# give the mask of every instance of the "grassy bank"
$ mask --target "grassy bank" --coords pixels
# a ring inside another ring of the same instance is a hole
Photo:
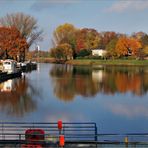
[[[126,66],[130,65],[128,66],[148,66],[148,60],[124,60],[126,59],[122,60],[106,60],[90,59],[75,59],[77,60],[72,60],[66,61],[66,64],[77,65],[117,65],[122,66],[122,65]],[[53,58],[40,58],[36,59],[33,59],[31,60],[35,61],[42,63],[56,63],[56,60]]]
[[[124,66],[122,65],[127,66],[148,66],[148,60],[91,60],[87,59],[89,60],[83,59],[85,60],[80,59],[82,60],[71,60],[66,62],[66,64],[77,65],[115,65]]]

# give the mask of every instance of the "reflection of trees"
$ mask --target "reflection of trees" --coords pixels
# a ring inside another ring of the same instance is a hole
[[[97,90],[95,86],[93,81],[92,80],[92,75],[91,77],[92,70],[86,67],[75,67],[68,65],[54,65],[51,70],[50,73],[50,74],[52,77],[53,78],[54,90],[55,95],[60,99],[65,100],[63,101],[68,101],[73,100],[75,95],[82,95],[86,97],[92,96],[96,94],[97,92]]]
[[[37,93],[35,89],[30,85],[25,77],[23,78],[17,79],[13,79],[12,82],[13,82],[13,86],[12,90],[8,92],[8,91],[1,91],[0,94],[0,106],[1,110],[7,112],[9,114],[17,116],[23,116],[25,113],[30,112],[31,112],[36,109],[36,103],[33,99],[32,101],[32,97],[31,97],[33,93]],[[2,82],[1,85],[1,90],[2,90],[3,84]]]
[[[147,73],[146,72],[146,68],[142,67],[143,68],[137,67],[106,67],[104,68],[105,78],[103,84],[102,89],[105,94],[108,93],[109,93],[113,94],[117,92],[122,93],[131,92],[136,95],[142,95],[146,93],[148,89],[148,82],[146,77]]]
[[[142,95],[146,93],[148,89],[148,79],[146,69],[147,71],[147,67],[114,67],[109,67],[95,68],[95,69],[91,67],[79,66],[62,65],[58,64],[60,65],[54,65],[51,70],[50,73],[53,79],[54,91],[55,95],[60,99],[64,100],[65,101],[69,101],[73,100],[75,95],[81,95],[85,97],[89,97],[93,96],[97,94],[97,92],[108,94],[113,94],[118,92],[121,93],[131,92],[136,95]]]

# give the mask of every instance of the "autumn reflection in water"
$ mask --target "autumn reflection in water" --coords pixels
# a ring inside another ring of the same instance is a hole
[[[80,66],[62,65],[58,64],[60,65],[53,65],[52,70],[51,68],[50,74],[52,78],[54,90],[55,95],[60,99],[66,101],[72,101],[75,97],[76,95],[80,95],[87,98],[87,97],[94,96],[99,93],[108,94],[123,93],[127,93],[129,92],[137,96],[141,96],[147,93],[148,87],[148,67],[126,67],[110,66],[112,67],[106,66],[99,66],[93,67],[89,66]]]
[[[2,112],[6,112],[8,114],[12,116],[21,117],[26,113],[34,111],[36,108],[36,103],[33,99],[32,101],[32,94],[37,93],[35,89],[29,84],[27,79],[25,77],[18,79],[14,79],[6,81],[2,83],[0,83],[0,109]]]

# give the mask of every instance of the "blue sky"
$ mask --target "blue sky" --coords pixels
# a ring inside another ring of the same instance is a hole
[[[51,41],[53,33],[56,27],[62,24],[67,23],[73,24],[77,28],[93,28],[100,32],[103,31],[113,31],[123,33],[130,34],[134,32],[143,31],[148,33],[148,20],[147,16],[148,12],[148,0],[0,0],[0,18],[10,13],[22,12],[30,15],[36,18],[38,22],[38,26],[44,31],[43,36],[43,41],[39,43],[41,50],[49,50],[52,46]],[[34,46],[31,47],[34,48]]]

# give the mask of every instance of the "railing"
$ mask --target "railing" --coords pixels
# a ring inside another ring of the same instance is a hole
[[[98,134],[99,140],[100,142],[105,143],[112,143],[110,142],[115,143],[127,143],[125,144],[132,143],[147,143],[148,145],[148,133],[127,133],[117,134],[108,133],[104,134]]]
[[[80,142],[88,142],[97,141],[97,128],[96,123],[60,123],[62,124],[61,126],[63,127],[59,127],[59,123],[54,123],[30,122],[0,122],[0,143],[25,143],[29,141],[30,143],[31,140],[26,139],[27,136],[42,136],[42,134],[38,133],[34,133],[38,130],[43,130],[45,134],[44,135],[45,139],[43,140],[37,140],[32,142],[38,142],[48,144],[50,143],[59,144],[59,138],[62,134],[64,137],[64,143],[67,142],[71,143]],[[35,132],[32,134],[31,132],[30,134],[26,133],[27,129],[29,132],[29,128],[30,129]]]
[[[29,122],[0,122],[0,147],[2,143],[3,144],[38,144],[46,146],[52,146],[50,145],[59,146],[61,143],[61,148],[63,144],[68,146],[69,148],[71,145],[74,147],[82,146],[87,147],[100,147],[98,146],[106,147],[112,145],[110,146],[117,147],[123,145],[127,147],[130,146],[134,146],[139,147],[143,146],[148,147],[148,133],[134,133],[114,134],[110,133],[102,134],[97,132],[97,128],[96,123],[68,123],[60,121],[60,122],[55,123]],[[44,134],[44,138],[39,139],[39,136],[43,136]],[[37,131],[45,131],[42,133],[37,133]],[[34,131],[34,133],[29,133],[29,131]],[[33,138],[38,136],[38,139]]]

